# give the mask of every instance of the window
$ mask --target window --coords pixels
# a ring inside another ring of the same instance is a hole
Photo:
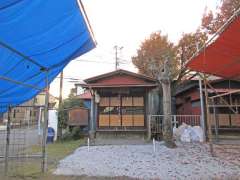
[[[122,106],[132,106],[133,104],[133,98],[131,97],[122,97]]]
[[[191,97],[187,96],[189,97],[185,97],[184,99],[186,103],[187,102],[191,100]]]
[[[144,97],[140,96],[136,97],[128,96],[115,96],[111,97],[101,97],[99,105],[99,127],[114,127],[121,126],[125,127],[144,126]]]
[[[201,105],[199,100],[197,101],[192,101],[191,103],[193,108],[194,107],[200,107]]]
[[[109,97],[101,97],[100,100],[99,106],[109,106]]]
[[[143,106],[137,107],[132,106],[134,107],[132,107],[128,106],[126,107],[122,107],[122,114],[125,115],[126,114],[127,115],[140,114],[144,114],[144,107]]]

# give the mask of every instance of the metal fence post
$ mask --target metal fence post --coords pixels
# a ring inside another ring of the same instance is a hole
[[[205,121],[206,123],[205,117],[205,113],[204,108],[205,110],[204,100],[203,93],[202,84],[202,80],[200,76],[199,79],[199,86],[200,100],[201,110],[200,125],[203,130],[203,137],[205,143],[206,139],[206,128]]]
[[[173,115],[174,121],[174,126],[176,129],[177,125],[176,115]]]
[[[10,135],[11,119],[11,107],[9,107],[8,110],[8,115],[7,128],[6,141],[5,156],[5,165],[4,169],[5,167],[4,171],[5,169],[5,175],[8,175],[8,167],[9,153],[10,139]]]
[[[49,89],[48,74],[48,70],[46,73],[46,88],[45,101],[44,118],[43,132],[42,147],[42,171],[44,174],[47,170],[47,164],[46,147],[47,134],[48,122],[48,115],[49,99]]]

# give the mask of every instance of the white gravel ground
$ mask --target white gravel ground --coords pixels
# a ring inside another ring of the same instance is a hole
[[[225,153],[221,152],[217,157],[211,157],[208,150],[208,145],[204,144],[178,144],[177,149],[169,149],[160,143],[156,144],[156,153],[153,152],[153,147],[151,144],[147,145],[121,145],[91,146],[89,153],[87,147],[80,147],[71,155],[60,161],[57,169],[54,173],[58,175],[76,175],[99,176],[106,176],[110,177],[125,176],[142,179],[168,179],[166,180],[175,179],[210,179],[215,178],[217,179],[240,178],[240,160],[239,149],[234,153],[234,157],[229,153]]]

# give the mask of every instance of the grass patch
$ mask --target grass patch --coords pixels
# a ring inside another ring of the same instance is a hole
[[[7,178],[5,177],[4,179],[15,180],[16,179],[48,179],[48,177],[53,177],[49,179],[53,179],[55,177],[51,174],[56,168],[58,164],[59,161],[71,153],[80,146],[84,144],[84,141],[85,140],[81,139],[79,140],[59,141],[53,144],[47,144],[47,157],[48,171],[44,176],[41,172],[41,159],[27,159],[17,164],[15,164],[19,162],[13,162],[15,163],[13,167],[14,168],[15,166],[15,169],[10,169],[9,177]],[[40,146],[33,146],[27,150],[28,154],[41,154],[41,150],[42,151]],[[0,180],[4,178],[0,177]]]
[[[73,152],[76,149],[80,146],[84,144],[84,140],[82,139],[80,140],[62,141],[62,142],[60,141],[54,144],[49,144],[47,147],[48,162],[49,170],[54,170],[56,167],[59,161],[60,160],[62,159]]]

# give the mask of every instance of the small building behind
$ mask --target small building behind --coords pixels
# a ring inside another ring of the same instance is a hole
[[[32,124],[37,124],[39,118],[41,117],[42,120],[43,116],[42,114],[43,112],[43,107],[45,104],[45,92],[41,92],[33,98],[25,102],[18,106],[12,108],[11,111],[11,121],[14,127],[15,126],[19,126]],[[52,109],[56,109],[58,105],[58,98],[57,98],[50,94],[49,97],[49,108]],[[6,123],[8,118],[8,114],[7,112],[2,115],[2,123]],[[41,116],[40,114],[41,112]]]
[[[222,97],[228,104],[239,113],[234,113],[227,105],[222,102],[220,98],[216,98],[214,102],[208,102],[215,104],[215,109],[210,107],[210,114],[211,120],[212,125],[215,125],[214,117],[214,110],[215,112],[218,125],[217,126],[221,129],[229,129],[240,128],[240,114],[239,116],[240,108],[239,106],[240,102],[240,96],[239,92],[234,94],[230,94]],[[175,95],[176,99],[176,111],[178,115],[201,115],[201,100],[200,95],[199,80],[192,80],[186,83],[179,87]],[[240,82],[238,81],[230,80],[218,79],[210,81],[211,86],[215,89],[208,88],[207,90],[209,97],[214,96],[218,94],[228,94],[228,93],[236,90],[240,90]],[[205,103],[204,86],[203,89],[203,106],[204,112],[206,115],[206,107]],[[200,125],[200,121],[198,124]]]
[[[88,90],[86,90],[81,94],[80,94],[75,97],[81,100],[82,100],[84,107],[90,110],[91,106],[91,100],[92,96],[90,91]]]
[[[88,130],[89,120],[89,109],[82,107],[74,107],[68,110],[68,121],[67,123],[70,128],[75,127],[87,128]]]
[[[76,84],[76,86],[80,86],[89,90],[92,94],[91,98],[90,129],[93,132],[132,132],[130,131],[147,133],[147,118],[148,114],[156,114],[159,109],[159,94],[156,90],[157,86],[157,82],[155,79],[142,75],[128,71],[119,69],[115,71],[90,78],[86,79],[85,82],[87,84]]]

